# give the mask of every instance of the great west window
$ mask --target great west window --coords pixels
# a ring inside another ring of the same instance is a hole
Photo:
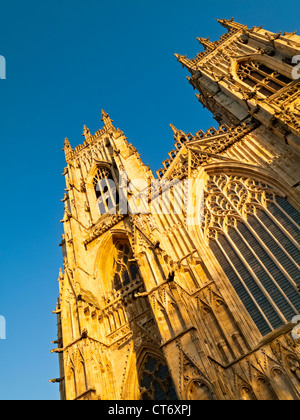
[[[211,248],[228,278],[262,335],[269,333],[289,321],[300,312],[300,296],[299,292],[300,278],[300,214],[286,199],[275,193],[273,189],[264,183],[241,177],[222,175],[212,176],[207,184],[205,203],[205,220],[202,226],[204,235]]]

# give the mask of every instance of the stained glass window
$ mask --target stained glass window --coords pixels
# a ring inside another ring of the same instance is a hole
[[[266,185],[250,179],[221,175],[214,177],[208,188],[206,196],[206,214],[203,228],[211,248],[225,273],[262,335],[265,335],[292,320],[294,316],[300,313],[300,295],[299,291],[300,279],[300,214],[286,199],[277,195]]]

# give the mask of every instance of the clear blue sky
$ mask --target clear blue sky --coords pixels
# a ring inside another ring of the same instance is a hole
[[[163,0],[90,0],[86,1],[68,0],[36,1],[0,0],[0,55],[5,56],[7,64],[7,80],[0,80],[0,135],[1,143],[0,166],[2,184],[0,215],[1,225],[0,258],[0,315],[5,316],[7,324],[7,340],[0,340],[0,399],[59,399],[58,384],[48,384],[48,379],[58,377],[58,356],[50,354],[52,340],[56,340],[56,319],[53,313],[58,293],[57,273],[62,264],[61,249],[57,246],[61,239],[63,207],[64,180],[61,174],[65,165],[62,149],[64,137],[68,137],[73,147],[83,142],[82,129],[85,123],[93,133],[102,126],[100,112],[103,107],[139,151],[144,162],[156,171],[173,146],[173,136],[169,127],[170,123],[187,132],[195,132],[217,124],[198,102],[186,78],[187,73],[174,58],[175,52],[193,57],[202,49],[195,38],[201,36],[217,39],[226,30],[216,23],[215,18],[232,18],[251,27],[262,25],[273,32],[298,30],[300,21],[299,0],[281,1],[275,0],[243,2],[239,1]]]

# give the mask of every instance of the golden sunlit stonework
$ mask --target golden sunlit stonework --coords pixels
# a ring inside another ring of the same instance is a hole
[[[293,57],[300,55],[300,37],[292,33],[274,34],[260,27],[249,28],[231,20],[218,20],[228,31],[217,41],[198,38],[205,50],[192,59],[176,54],[177,59],[190,73],[189,82],[197,92],[198,100],[213,113],[220,127],[187,134],[171,126],[176,144],[156,176],[142,161],[137,151],[106,113],[102,112],[103,128],[93,134],[84,126],[84,143],[73,149],[66,138],[64,148],[67,165],[63,174],[66,179],[63,222],[64,232],[62,243],[64,269],[59,272],[59,296],[56,308],[58,327],[57,352],[59,357],[60,377],[51,381],[60,382],[61,399],[160,400],[271,400],[300,399],[300,349],[299,345],[300,281],[300,164],[300,81],[294,77]],[[198,186],[204,185],[203,207],[195,210],[203,213],[199,223],[186,223],[187,217],[177,192],[170,191],[170,211],[144,212],[120,212],[124,189],[128,199],[139,209],[147,208],[150,201],[146,186],[160,180],[155,193],[158,197],[164,190],[164,180],[192,180],[191,195],[193,202],[197,202]]]

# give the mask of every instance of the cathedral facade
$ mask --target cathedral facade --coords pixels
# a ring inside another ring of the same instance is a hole
[[[274,34],[260,27],[249,28],[232,20],[218,20],[228,30],[217,42],[198,37],[205,50],[192,59],[175,54],[177,59],[191,74],[188,78],[201,104],[212,112],[220,127],[191,134],[172,127],[175,143],[161,169],[154,175],[122,131],[116,128],[107,113],[102,112],[103,127],[93,134],[84,126],[84,142],[74,149],[65,138],[64,150],[66,158],[64,207],[62,248],[64,267],[59,274],[59,295],[56,308],[58,331],[57,347],[51,351],[58,353],[60,377],[51,381],[60,383],[61,399],[74,400],[298,400],[300,396],[300,276],[300,81],[294,65],[294,57],[300,54],[300,37],[292,33]]]

